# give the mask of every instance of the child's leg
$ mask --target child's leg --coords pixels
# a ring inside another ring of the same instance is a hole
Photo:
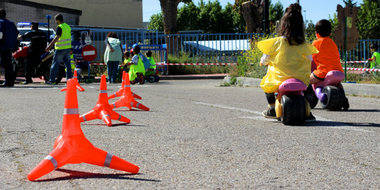
[[[276,100],[275,94],[273,93],[265,93],[266,95],[267,100],[269,105],[274,105]]]
[[[263,116],[269,118],[274,118],[276,117],[275,108],[275,104],[276,98],[274,93],[266,93],[265,92],[268,103],[268,109],[262,112]]]

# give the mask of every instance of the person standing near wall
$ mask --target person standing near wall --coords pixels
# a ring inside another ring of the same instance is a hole
[[[117,79],[118,66],[122,61],[123,56],[121,44],[120,40],[118,38],[117,34],[113,32],[109,32],[106,39],[106,49],[104,55],[104,60],[107,65],[108,73],[108,77],[109,83],[115,83]]]
[[[5,73],[5,80],[4,84],[1,84],[0,87],[13,87],[16,76],[15,75],[12,63],[12,52],[17,49],[17,37],[19,33],[15,24],[7,19],[6,18],[6,12],[4,9],[0,9],[0,62],[1,60],[0,65],[4,67]]]
[[[63,22],[63,15],[59,14],[55,15],[55,20],[58,26],[57,27],[56,32],[56,36],[46,49],[46,52],[49,52],[52,47],[55,46],[55,50],[53,59],[53,63],[51,67],[50,74],[50,80],[47,84],[56,84],[59,82],[56,79],[58,74],[59,68],[59,64],[63,62],[66,68],[66,79],[68,79],[72,78],[72,73],[70,61],[70,54],[72,46],[71,45],[71,29],[69,25]]]

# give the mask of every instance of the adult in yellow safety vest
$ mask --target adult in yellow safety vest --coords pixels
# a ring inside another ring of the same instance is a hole
[[[47,53],[54,46],[55,46],[55,50],[54,54],[53,61],[50,72],[50,77],[49,84],[56,84],[60,81],[57,81],[58,74],[59,70],[59,64],[64,63],[64,64],[66,68],[66,78],[68,79],[72,78],[72,73],[70,61],[71,43],[71,29],[69,25],[63,22],[63,17],[60,13],[55,16],[55,20],[57,24],[56,36],[46,49]]]

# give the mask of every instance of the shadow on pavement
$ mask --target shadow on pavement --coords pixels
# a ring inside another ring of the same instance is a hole
[[[340,112],[344,113],[345,112],[380,112],[380,109],[350,109],[346,111],[330,111],[333,112]],[[313,108],[313,110],[317,110],[328,111],[328,110],[321,108]]]
[[[380,112],[380,109],[350,109],[346,111],[344,112]]]
[[[132,176],[141,175],[140,173],[138,174],[121,173],[115,174],[107,174],[95,173],[78,171],[66,169],[56,169],[56,171],[67,173],[70,175],[66,176],[48,179],[38,180],[34,181],[37,182],[41,182],[60,181],[64,180],[81,179],[87,179],[91,178],[98,179],[102,178],[107,179],[112,179],[131,180],[138,181],[157,182],[161,182],[161,180],[147,179],[141,178],[129,177],[127,176]]]
[[[307,123],[306,126],[313,126],[334,127],[339,126],[356,127],[380,127],[380,124],[378,123],[374,123],[356,122],[347,122],[329,121],[314,121],[316,122]]]
[[[145,125],[132,125],[128,123],[118,123],[116,124],[111,124],[113,125],[109,127],[112,127],[124,126],[137,127],[148,127]],[[108,127],[106,124],[102,123],[85,123],[81,125],[97,126],[104,126]]]

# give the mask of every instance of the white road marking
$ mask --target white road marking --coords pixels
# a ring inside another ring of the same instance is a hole
[[[215,107],[224,109],[235,110],[243,112],[252,113],[258,115],[260,115],[261,117],[261,112],[251,110],[242,108],[238,108],[225,105],[215,104],[206,103],[202,102],[195,102],[195,104],[203,105],[211,107]]]
[[[239,117],[239,119],[250,119],[254,120],[267,121],[275,121],[277,120],[273,119],[266,118],[262,116],[242,116],[244,117]]]
[[[195,101],[194,103],[200,105],[201,105],[218,108],[226,109],[230,110],[234,110],[243,112],[250,113],[257,115],[258,116],[252,116],[238,117],[241,119],[249,119],[265,121],[275,121],[272,119],[270,119],[263,117],[261,112],[247,109],[234,107],[226,105],[208,103]],[[326,128],[330,128],[346,130],[362,132],[374,132],[372,131],[367,130],[363,129],[358,128],[360,127],[350,126],[332,126],[330,127],[326,126]],[[333,122],[337,122],[323,117],[317,116],[315,116],[317,121]]]

